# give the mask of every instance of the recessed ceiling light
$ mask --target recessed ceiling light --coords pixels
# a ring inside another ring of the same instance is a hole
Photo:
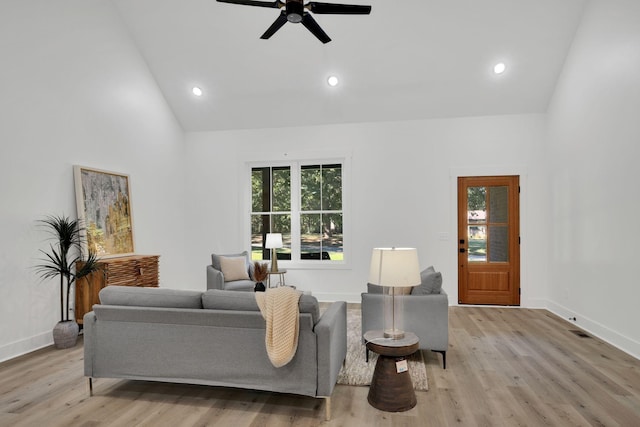
[[[506,69],[506,65],[503,63],[497,63],[494,67],[494,73],[496,74],[500,74],[504,73]]]
[[[196,86],[192,88],[192,93],[196,96],[202,96],[203,92],[201,88]]]
[[[338,85],[339,81],[337,77],[335,76],[330,76],[329,78],[328,76],[327,82],[330,86],[334,87]]]

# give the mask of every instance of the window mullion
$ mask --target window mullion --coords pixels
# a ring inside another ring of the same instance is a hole
[[[301,167],[299,162],[291,163],[291,245],[291,260],[300,260],[300,215],[301,185],[300,181]]]

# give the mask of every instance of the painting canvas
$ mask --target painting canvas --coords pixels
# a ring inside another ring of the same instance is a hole
[[[87,236],[87,246],[93,249],[98,256],[103,257],[127,255],[134,253],[133,219],[132,215],[129,176],[124,174],[88,168],[80,166],[74,166],[74,176],[78,217],[85,226]]]

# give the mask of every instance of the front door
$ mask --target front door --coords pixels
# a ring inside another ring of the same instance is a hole
[[[519,202],[519,176],[495,176],[493,177],[458,177],[458,272],[459,282],[458,286],[459,304],[520,305]]]

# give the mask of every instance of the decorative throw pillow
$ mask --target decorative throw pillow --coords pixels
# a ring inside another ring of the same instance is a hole
[[[372,283],[367,283],[367,292],[371,294],[382,294],[384,289],[384,287],[378,285],[370,284]]]
[[[235,258],[219,256],[220,262],[221,270],[224,276],[224,281],[249,280],[248,272],[246,266],[245,259],[240,257],[233,257]]]
[[[249,261],[248,251],[243,251],[243,252],[232,254],[211,254],[212,260],[212,264],[213,268],[217,270],[222,271],[220,263],[220,258],[222,257],[233,258],[240,257],[244,259],[247,270],[250,278],[253,276],[253,271],[254,267],[252,262]]]
[[[216,269],[221,271],[220,258],[223,257],[232,258],[241,257],[245,258],[245,262],[247,265],[247,269],[250,264],[248,260],[248,255],[247,251],[243,251],[243,252],[231,254],[216,254],[212,253],[211,258],[212,256],[212,266]]]
[[[436,272],[433,266],[431,266],[424,270],[420,273],[421,277],[421,284],[413,288],[411,292],[412,296],[413,295],[439,294],[441,290],[442,284],[442,276],[440,272]]]

